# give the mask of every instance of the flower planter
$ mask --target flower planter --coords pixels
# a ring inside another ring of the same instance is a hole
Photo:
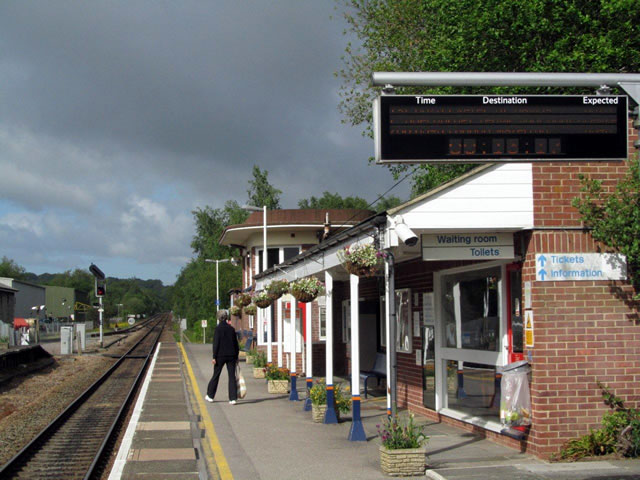
[[[312,418],[313,422],[318,423],[323,423],[324,421],[325,413],[327,408],[326,404],[316,405],[312,404]],[[339,422],[340,420],[340,412],[335,408],[336,417]]]
[[[258,308],[264,309],[269,307],[272,303],[272,299],[269,297],[270,298],[262,299],[254,299],[254,302]]]
[[[289,390],[288,385],[289,387],[289,380],[268,380],[268,393],[275,394],[287,394]]]
[[[253,364],[254,358],[253,356],[247,356],[246,359],[246,364]]]
[[[317,297],[317,293],[315,295],[300,291],[290,291],[291,295],[295,297],[299,302],[307,303],[313,301]]]
[[[377,265],[375,266],[361,266],[357,264],[353,263],[349,261],[345,261],[343,264],[344,268],[346,269],[348,273],[355,275],[359,277],[371,277],[376,275],[378,271]]]
[[[253,370],[253,377],[258,379],[265,378],[265,372],[263,367],[254,367]]]
[[[380,458],[380,463],[383,473],[390,476],[420,476],[424,475],[426,468],[426,446],[414,449],[402,449],[390,450],[383,446],[379,446]]]

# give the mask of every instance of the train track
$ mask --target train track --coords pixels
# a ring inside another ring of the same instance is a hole
[[[147,363],[169,316],[164,314],[148,324],[148,330],[144,337],[117,361],[107,372],[81,395],[34,439],[0,469],[0,478],[33,479],[91,479],[100,463],[102,455],[129,400],[133,395]]]

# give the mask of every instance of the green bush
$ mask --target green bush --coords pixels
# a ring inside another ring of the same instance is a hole
[[[254,354],[254,359],[253,364],[254,368],[265,368],[267,365],[267,356],[265,352],[257,351],[256,352],[255,356]]]
[[[382,441],[383,446],[390,450],[419,448],[427,442],[428,438],[423,432],[424,426],[414,424],[414,415],[411,414],[407,422],[402,422],[396,417],[389,417],[382,426],[377,425],[378,431]]]

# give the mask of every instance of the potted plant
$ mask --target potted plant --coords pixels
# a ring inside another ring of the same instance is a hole
[[[258,353],[256,349],[255,348],[251,348],[248,353],[246,357],[246,363],[249,364],[253,364],[255,358]]]
[[[253,358],[253,378],[265,378],[265,369],[267,365],[267,357],[265,352],[257,351]]]
[[[229,308],[229,313],[234,316],[236,317],[240,317],[242,314],[242,307],[238,306],[239,305],[234,305]]]
[[[393,476],[423,476],[426,468],[426,445],[428,438],[423,432],[424,426],[414,424],[414,417],[411,413],[407,421],[401,421],[396,417],[391,417],[387,419],[382,427],[378,425],[378,432],[381,438],[382,444],[379,448],[382,473]]]
[[[284,394],[288,393],[288,389],[290,378],[290,373],[288,369],[271,364],[267,364],[265,371],[265,376],[267,380],[268,388],[268,393],[277,394]]]
[[[337,255],[343,266],[349,273],[361,277],[367,277],[376,275],[382,263],[383,259],[387,257],[387,253],[378,249],[372,244],[347,246],[343,249],[339,250]]]
[[[270,283],[266,288],[267,292],[272,299],[274,301],[278,300],[281,296],[289,291],[289,282],[285,279],[280,280],[275,280]]]
[[[295,297],[298,301],[306,303],[313,301],[316,297],[324,292],[324,285],[319,279],[313,276],[301,278],[290,283],[289,293]]]
[[[248,315],[252,315],[252,316],[257,314],[257,306],[253,303],[250,304],[244,307],[244,312]]]
[[[3,351],[8,349],[9,345],[9,337],[5,336],[1,337],[0,338],[0,351]]]
[[[310,391],[310,396],[312,404],[312,418],[314,422],[319,423],[323,422],[327,406],[326,403],[326,385],[325,380],[318,380],[312,387]],[[343,391],[341,384],[336,384],[334,387],[334,408],[336,412],[336,416],[339,421],[340,417],[340,414],[349,412],[351,408],[351,398],[348,391],[349,390]]]
[[[256,293],[253,297],[253,303],[259,308],[263,309],[267,308],[272,304],[273,300],[266,290],[261,291]]]
[[[250,295],[246,293],[239,293],[236,297],[234,301],[234,305],[236,305],[242,308],[250,304],[252,299],[251,300],[251,295]]]

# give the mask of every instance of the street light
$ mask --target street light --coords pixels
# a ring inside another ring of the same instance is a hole
[[[227,258],[225,259],[205,259],[205,262],[210,263],[216,263],[216,312],[220,311],[219,310],[219,306],[220,302],[219,297],[219,269],[218,264],[225,262],[230,262],[234,265],[238,265],[236,259],[232,258]]]

